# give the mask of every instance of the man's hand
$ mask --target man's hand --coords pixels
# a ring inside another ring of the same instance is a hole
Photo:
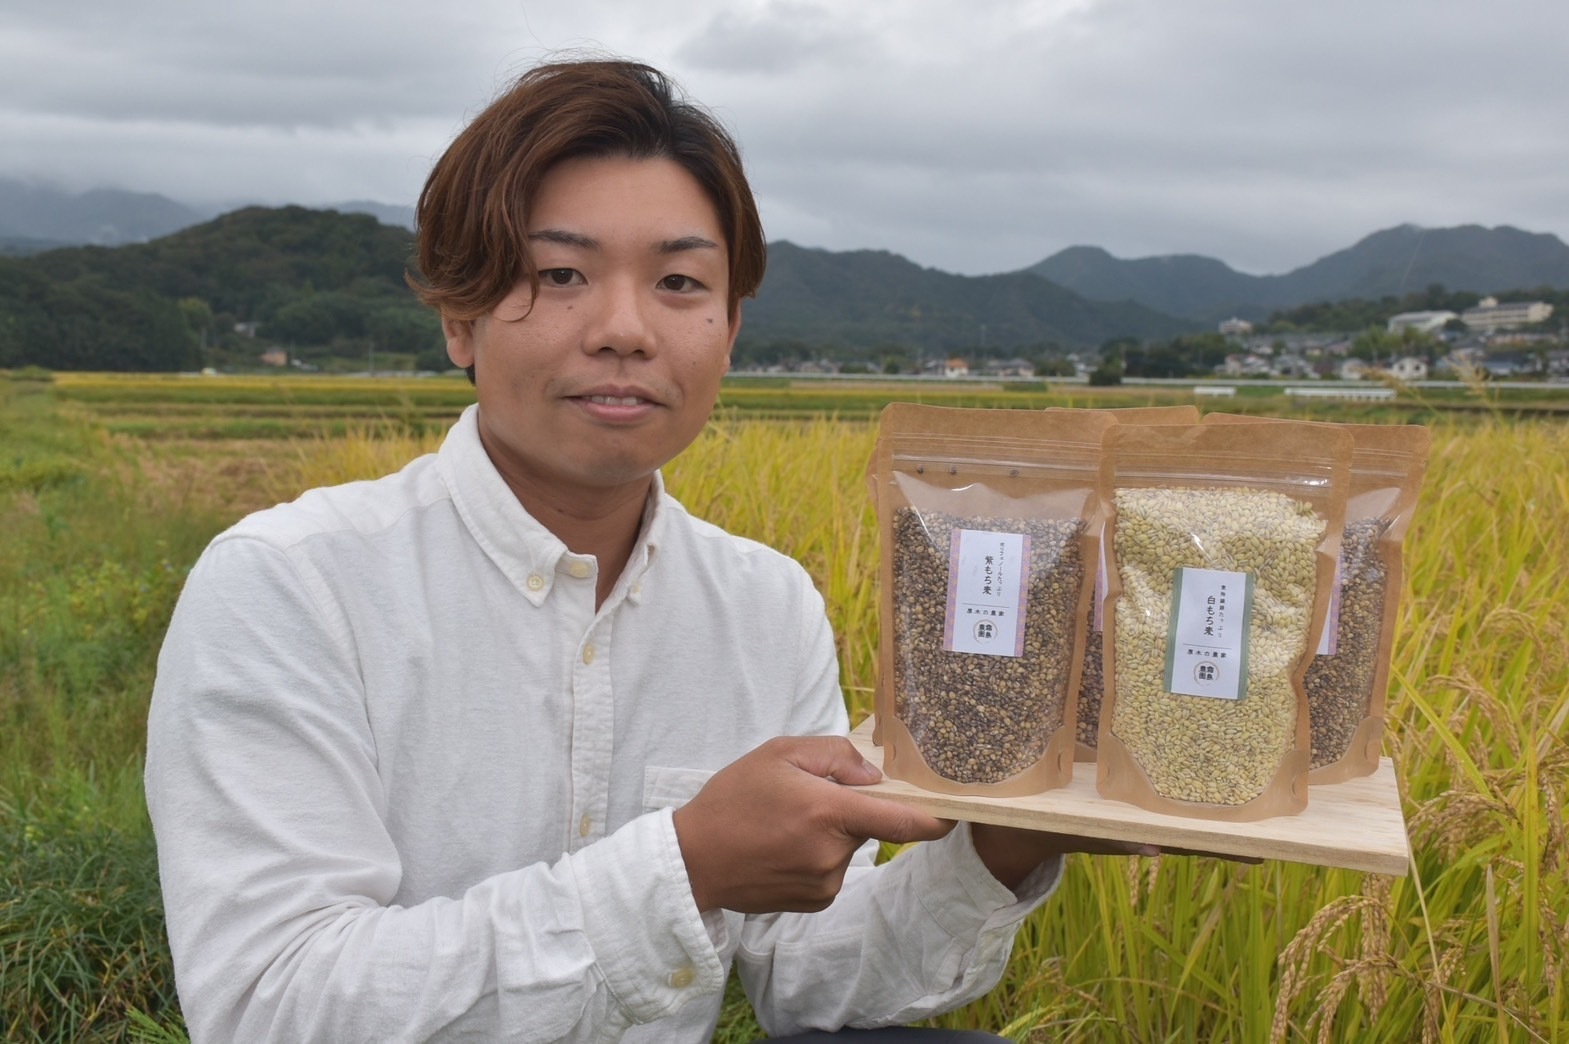
[[[853,790],[881,779],[881,771],[864,760],[847,738],[797,737],[770,740],[714,775],[691,801],[674,812],[675,829],[699,910],[723,908],[745,913],[788,911],[813,912],[826,908],[838,894],[850,857],[869,838],[895,843],[937,839],[947,834],[955,824]]]

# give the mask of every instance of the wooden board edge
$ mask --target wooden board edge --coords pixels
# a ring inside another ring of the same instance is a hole
[[[1395,876],[1408,875],[1411,856],[1391,760],[1385,757],[1376,776],[1359,781],[1359,794],[1376,784],[1384,831],[1359,831],[1355,825],[1359,813],[1365,817],[1366,808],[1343,808],[1334,791],[1335,784],[1309,788],[1309,809],[1300,816],[1261,821],[1265,826],[1162,815],[1087,794],[1082,781],[1063,791],[1048,791],[1041,799],[1061,798],[1065,807],[1050,809],[1030,807],[1031,798],[995,798],[949,795],[923,790],[902,781],[887,779],[866,789],[877,796],[918,809],[936,817],[1034,829],[1230,856],[1279,860]],[[882,749],[870,743],[871,723],[869,719],[850,734],[859,751],[875,765],[882,766]],[[1303,823],[1303,832],[1294,836],[1279,836],[1278,821],[1285,819]],[[1315,840],[1315,835],[1345,824],[1344,842]],[[1108,817],[1096,807],[1103,803],[1117,805],[1117,816]],[[1398,843],[1392,837],[1377,839],[1398,821]],[[1088,766],[1080,764],[1075,771],[1083,773]]]

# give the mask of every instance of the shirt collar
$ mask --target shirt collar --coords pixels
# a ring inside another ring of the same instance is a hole
[[[485,451],[478,432],[478,404],[469,405],[445,437],[438,454],[441,472],[460,518],[480,548],[534,606],[542,604],[552,588],[561,559],[572,554],[562,542],[524,509]],[[665,493],[661,475],[656,471],[642,516],[639,537],[617,586],[634,602],[640,593],[643,576],[649,568],[671,512],[680,508]]]

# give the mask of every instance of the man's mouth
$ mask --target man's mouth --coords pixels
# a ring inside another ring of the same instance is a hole
[[[624,406],[638,406],[648,401],[636,396],[622,396],[600,395],[595,394],[584,396],[587,401],[601,405]]]

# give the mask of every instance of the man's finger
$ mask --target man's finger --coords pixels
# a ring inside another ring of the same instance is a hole
[[[795,766],[813,775],[848,785],[868,785],[881,781],[881,771],[864,758],[847,738],[824,736],[820,737],[797,737],[771,741],[779,747],[781,756]]]
[[[850,836],[899,844],[937,839],[947,835],[955,825],[954,821],[934,818],[907,806],[847,790],[842,792],[836,811],[840,829]]]

